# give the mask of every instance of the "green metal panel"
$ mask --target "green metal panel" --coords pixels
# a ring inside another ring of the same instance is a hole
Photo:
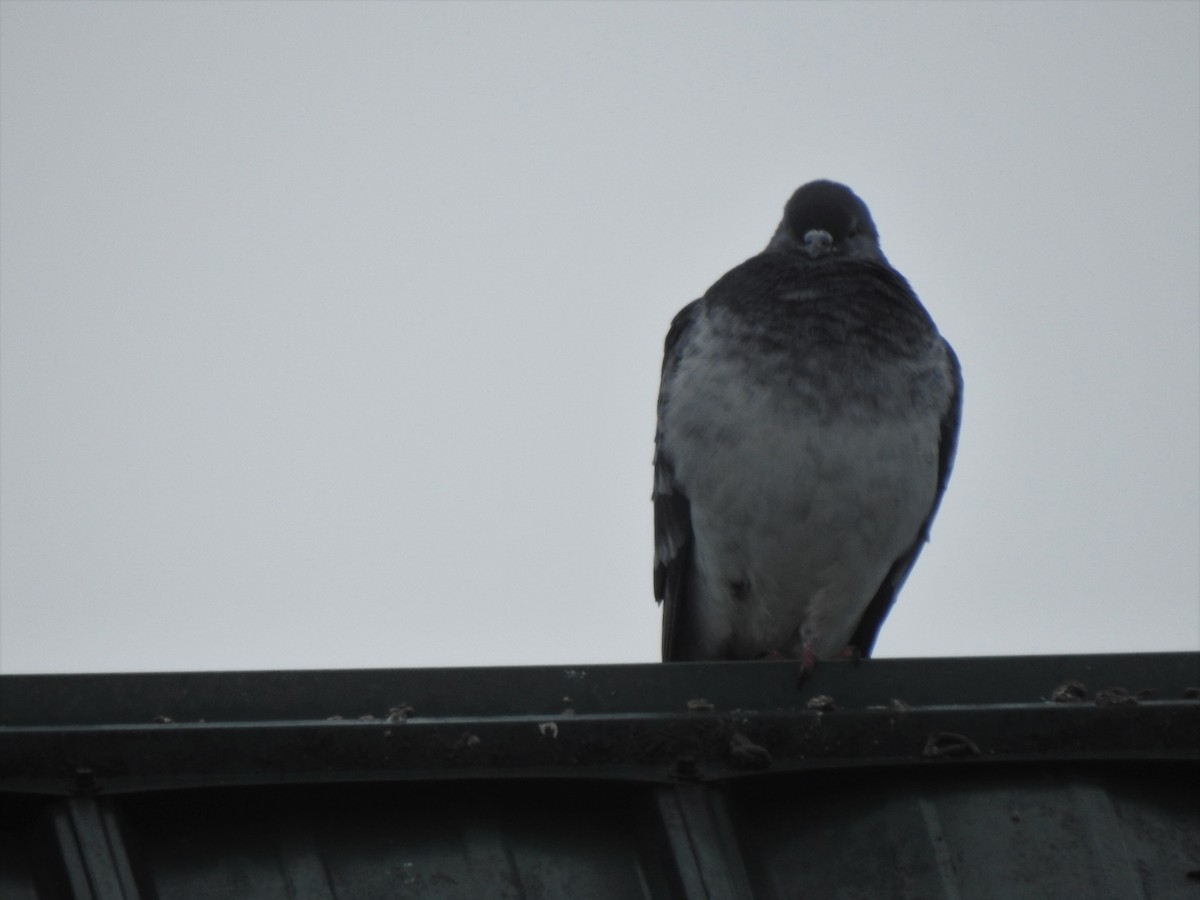
[[[2,677],[0,686],[0,898],[129,898],[703,898],[727,900],[810,897],[1101,898],[1200,897],[1200,807],[1190,789],[1200,773],[1200,654],[826,662],[797,690],[795,665],[786,662],[470,669]]]

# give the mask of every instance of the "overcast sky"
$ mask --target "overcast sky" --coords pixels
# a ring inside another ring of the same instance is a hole
[[[705,3],[1,3],[0,53],[0,672],[633,663],[658,659],[659,613],[652,599],[651,457],[661,345],[673,313],[766,243],[793,188],[818,176],[845,181],[871,206],[888,259],[906,275],[961,358],[966,386],[959,459],[931,539],[876,645],[881,657],[1200,649],[1200,3]]]

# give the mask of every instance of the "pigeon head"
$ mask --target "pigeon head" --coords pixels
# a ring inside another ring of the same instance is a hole
[[[796,190],[785,206],[783,219],[767,249],[801,255],[814,259],[830,255],[885,261],[878,242],[878,234],[868,209],[864,202],[846,186],[826,179],[808,183]]]

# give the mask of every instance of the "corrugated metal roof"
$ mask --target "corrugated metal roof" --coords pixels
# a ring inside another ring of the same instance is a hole
[[[824,662],[798,690],[795,665],[784,662],[470,669],[0,677],[0,897],[637,898],[949,897],[1200,897],[1200,809],[1186,787],[1200,774],[1200,654]]]

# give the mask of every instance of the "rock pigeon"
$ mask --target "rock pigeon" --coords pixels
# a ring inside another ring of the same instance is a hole
[[[802,675],[819,659],[870,654],[877,633],[920,552],[950,475],[960,421],[962,382],[958,360],[905,279],[885,260],[868,207],[847,186],[821,179],[798,188],[786,205],[783,218],[765,250],[730,271],[674,318],[666,338],[658,410],[654,466],[655,596],[663,606],[662,660],[800,659]]]

